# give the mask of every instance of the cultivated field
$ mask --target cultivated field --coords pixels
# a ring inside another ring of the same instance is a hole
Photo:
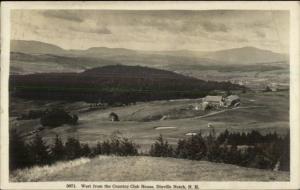
[[[59,162],[51,166],[35,167],[29,169],[19,170],[16,171],[10,175],[10,180],[15,182],[20,181],[24,182],[29,181],[84,181],[289,181],[289,172],[279,172],[241,167],[227,164],[215,163],[204,161],[195,161],[170,158],[146,157],[141,156],[133,157],[100,156],[93,159],[83,158],[72,161],[64,162]]]

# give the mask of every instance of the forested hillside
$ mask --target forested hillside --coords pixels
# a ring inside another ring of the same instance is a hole
[[[24,75],[11,75],[10,80],[10,87],[13,96],[35,99],[58,99],[94,101],[100,101],[110,103],[122,103],[124,104],[139,101],[144,101],[165,99],[188,98],[193,98],[202,97],[213,90],[225,90],[241,89],[244,87],[228,82],[223,82],[205,81],[194,78],[181,75],[173,72],[145,67],[137,66],[111,65],[87,70],[81,73],[44,73]]]

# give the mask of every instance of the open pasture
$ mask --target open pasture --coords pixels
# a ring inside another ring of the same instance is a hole
[[[132,105],[95,110],[87,112],[81,112],[80,110],[85,109],[89,105],[83,102],[68,103],[64,102],[54,102],[46,104],[55,104],[63,106],[67,110],[78,113],[79,119],[78,125],[73,126],[65,125],[54,128],[46,128],[39,133],[43,136],[45,140],[50,141],[54,138],[56,134],[60,135],[63,140],[71,136],[77,138],[84,143],[94,144],[98,141],[102,141],[116,135],[126,137],[132,140],[141,146],[140,151],[146,151],[160,134],[172,144],[177,143],[178,139],[185,138],[187,133],[193,133],[201,131],[204,135],[209,132],[208,123],[210,123],[217,133],[227,129],[230,131],[241,131],[246,132],[255,129],[263,133],[276,132],[283,135],[289,131],[289,91],[283,91],[281,92],[272,92],[250,93],[240,94],[241,100],[241,105],[237,108],[218,111],[214,110],[208,113],[192,110],[192,106],[201,99],[166,100],[162,101],[142,102]],[[10,118],[10,126],[16,128],[24,134],[41,126],[38,119],[32,120],[18,120],[14,117]],[[18,98],[18,106],[11,107],[13,113],[22,113],[25,109],[29,109],[28,103],[24,102],[25,106],[22,107],[22,101]],[[113,122],[109,120],[108,116],[110,112],[115,112],[120,118],[120,122]],[[175,117],[179,110],[183,113],[180,117]],[[163,120],[160,119],[166,115],[173,115],[174,117],[168,117]],[[32,101],[30,105],[34,108],[38,106]],[[30,140],[33,135],[25,137]],[[38,105],[43,108],[40,101]],[[189,111],[192,114],[188,116]]]

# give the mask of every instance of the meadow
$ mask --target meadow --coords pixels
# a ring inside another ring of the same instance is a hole
[[[197,99],[165,100],[162,101],[140,102],[133,105],[114,107],[109,107],[106,109],[101,109],[89,110],[89,104],[84,102],[44,101],[23,101],[21,98],[16,100],[17,103],[11,102],[11,113],[15,113],[10,119],[10,127],[16,129],[21,133],[25,135],[41,126],[39,119],[27,120],[16,120],[18,113],[23,113],[31,109],[36,109],[46,106],[60,106],[73,113],[78,114],[79,118],[78,125],[73,126],[65,125],[54,128],[46,128],[38,133],[47,141],[51,141],[57,134],[61,136],[64,142],[69,136],[77,138],[82,142],[93,145],[100,141],[108,139],[113,135],[117,133],[122,136],[128,138],[141,146],[139,150],[143,151],[148,150],[157,137],[161,134],[168,140],[170,144],[175,144],[180,139],[188,136],[185,134],[198,132],[201,130],[204,135],[208,133],[208,123],[213,126],[217,133],[225,130],[245,132],[255,129],[264,134],[270,132],[276,132],[283,135],[289,132],[289,91],[283,91],[281,92],[261,92],[257,93],[251,92],[240,94],[241,100],[241,106],[235,109],[222,110],[222,112],[214,111],[208,115],[202,111],[196,111],[192,109],[193,105],[201,100]],[[117,122],[111,122],[108,117],[111,112],[117,113],[121,121]],[[26,139],[31,141],[32,135],[27,135]],[[163,116],[167,116],[162,120]]]
[[[246,168],[228,164],[215,163],[204,161],[195,161],[172,158],[146,157],[142,156],[116,157],[118,156],[99,156],[92,159],[88,158],[82,158],[70,161],[59,162],[50,166],[38,166],[27,169],[19,170],[14,171],[10,176],[10,180],[13,182],[24,181],[22,182],[65,181],[150,181],[148,180],[155,181],[289,181],[289,172],[263,170],[250,168]]]

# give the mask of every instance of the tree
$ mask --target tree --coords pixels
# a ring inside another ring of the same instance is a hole
[[[92,148],[92,152],[93,156],[97,155],[102,154],[102,147],[100,142],[97,142],[96,147]]]
[[[219,145],[217,141],[217,139],[216,137],[214,128],[213,127],[211,131],[210,129],[209,135],[206,138],[206,142],[207,152],[206,156],[209,161],[218,161],[219,159],[219,153],[220,153],[219,149]]]
[[[264,91],[267,92],[271,92],[272,91],[270,87],[268,86],[267,85]]]
[[[280,161],[280,170],[289,171],[290,171],[290,137],[289,132],[284,138],[282,142],[282,155],[279,161]]]
[[[73,125],[77,124],[78,120],[78,116],[76,115],[71,116],[64,110],[59,108],[55,108],[51,110],[46,112],[41,118],[40,121],[43,126],[53,127],[57,127],[60,126],[64,124],[68,124]]]
[[[111,146],[109,141],[104,141],[101,146],[102,153],[108,155],[111,153]]]
[[[121,151],[120,155],[123,156],[133,155],[137,155],[138,153],[137,147],[133,142],[126,138],[123,138],[121,141]]]
[[[65,148],[66,158],[69,160],[77,158],[81,156],[82,155],[80,142],[76,139],[72,137],[69,137],[66,142],[65,144]]]
[[[220,134],[217,138],[218,143],[221,144],[223,143],[228,139],[229,135],[229,131],[226,129],[224,132],[220,133]]]
[[[29,153],[28,147],[22,137],[18,134],[16,130],[10,130],[9,137],[9,169],[12,170],[25,167],[32,165],[32,160],[30,160],[29,156],[28,152]]]
[[[81,155],[85,157],[90,157],[91,155],[91,150],[88,144],[83,144],[81,150]]]
[[[78,115],[74,114],[72,116],[72,119],[70,123],[74,125],[76,125],[78,122],[78,118],[79,120]]]
[[[40,165],[49,164],[51,161],[50,156],[48,151],[48,147],[39,134],[36,134],[33,139],[31,143],[29,145],[29,150],[30,158],[34,164]]]
[[[61,160],[65,159],[65,148],[61,139],[57,134],[55,138],[54,144],[51,148],[50,153],[51,151],[51,156],[54,161]]]
[[[150,153],[151,156],[160,157],[169,157],[173,156],[173,148],[169,145],[167,139],[165,142],[162,135],[160,135],[157,139],[155,143],[151,146]]]
[[[194,135],[185,140],[179,140],[177,146],[175,153],[175,156],[179,158],[185,158],[195,160],[200,160],[205,157],[207,152],[207,148],[204,140],[202,136],[201,132],[200,132],[196,134],[198,135]]]

